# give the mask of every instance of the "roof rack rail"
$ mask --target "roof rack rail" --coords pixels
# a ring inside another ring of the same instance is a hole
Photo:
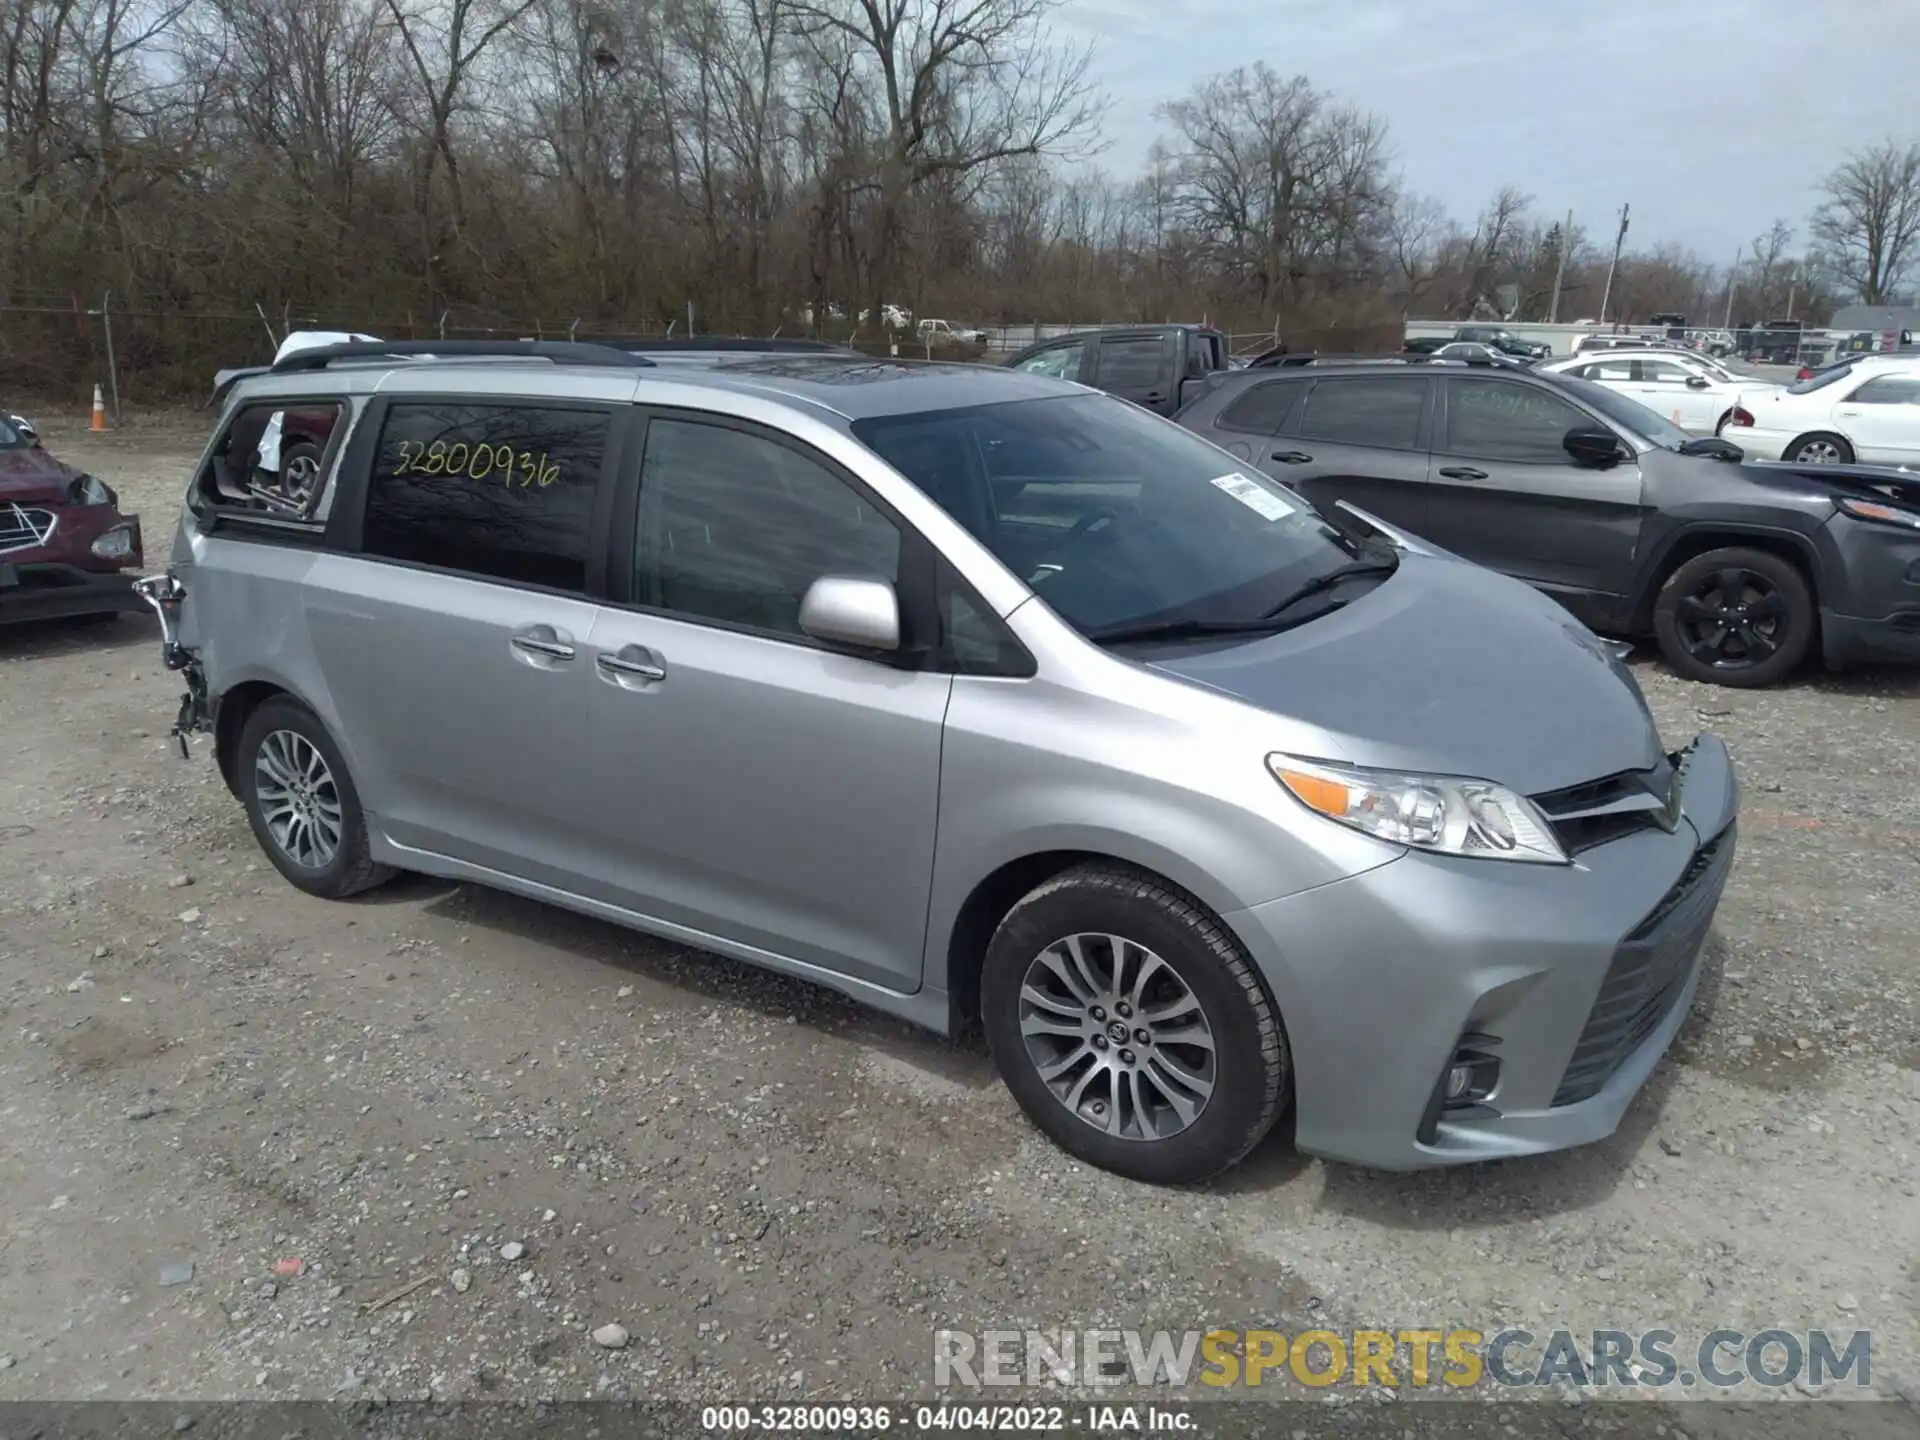
[[[635,353],[604,344],[562,341],[492,340],[417,340],[413,341],[348,342],[296,351],[277,360],[269,369],[274,374],[297,373],[327,369],[335,361],[407,359],[465,359],[518,358],[547,360],[555,364],[612,367],[643,367],[654,363]]]
[[[1521,362],[1457,356],[1440,356],[1425,352],[1402,352],[1319,353],[1315,352],[1270,352],[1250,360],[1246,368],[1294,368],[1330,364],[1396,364],[1458,366],[1471,366],[1483,368],[1526,368]]]
[[[654,352],[666,354],[723,352],[740,353],[815,353],[848,354],[850,347],[815,339],[702,335],[698,336],[594,336],[589,343],[639,355]]]

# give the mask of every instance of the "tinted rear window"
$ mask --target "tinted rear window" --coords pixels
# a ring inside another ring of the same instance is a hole
[[[1298,432],[1301,438],[1384,448],[1416,449],[1426,389],[1426,378],[1333,378],[1320,380],[1308,394]]]
[[[1272,381],[1248,387],[1225,407],[1214,422],[1217,428],[1261,435],[1274,435],[1286,422],[1306,389],[1304,381]]]
[[[607,411],[529,404],[409,402],[395,404],[387,411],[368,483],[361,548],[369,555],[466,572],[481,577],[574,592],[585,590],[595,499],[611,418]]]

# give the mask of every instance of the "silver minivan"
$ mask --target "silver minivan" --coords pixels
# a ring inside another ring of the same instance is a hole
[[[1521,1155],[1609,1135],[1690,1009],[1704,941],[1735,854],[1736,781],[1724,746],[1708,735],[1668,754],[1633,677],[1610,648],[1537,593],[1355,513],[1336,528],[1286,487],[1125,400],[1018,371],[799,353],[711,356],[697,366],[592,345],[363,343],[314,349],[238,379],[190,489],[169,572],[141,583],[166,623],[166,659],[188,682],[177,729],[210,732],[218,765],[274,865],[302,891],[345,898],[404,869],[499,887],[809,980],[945,1033],[980,1024],[1007,1085],[1033,1122],[1078,1158],[1141,1180],[1187,1182],[1236,1163],[1291,1109],[1301,1150],[1391,1170]],[[311,437],[319,474],[291,487],[262,458],[266,434]]]

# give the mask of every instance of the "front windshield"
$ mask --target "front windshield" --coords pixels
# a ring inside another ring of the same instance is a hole
[[[1641,438],[1663,449],[1676,451],[1695,438],[1655,411],[1603,385],[1566,375],[1560,375],[1556,379],[1586,404]]]
[[[1352,562],[1358,550],[1302,498],[1194,435],[1130,403],[1105,395],[1066,395],[950,410],[875,417],[854,423],[854,434],[966,527],[1082,634],[1160,622],[1230,623],[1257,619],[1302,583]]]

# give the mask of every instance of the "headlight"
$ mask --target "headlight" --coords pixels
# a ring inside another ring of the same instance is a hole
[[[114,503],[115,497],[112,491],[100,480],[89,474],[83,474],[73,479],[68,488],[68,503],[77,506],[94,506]]]
[[[1886,504],[1844,497],[1837,502],[1841,510],[1857,518],[1876,522],[1893,524],[1912,529],[1920,529],[1920,513]]]
[[[1266,758],[1271,773],[1295,799],[1318,815],[1388,842],[1456,856],[1557,864],[1570,862],[1545,819],[1531,802],[1500,785],[1475,779],[1390,772],[1307,760],[1277,753]]]

